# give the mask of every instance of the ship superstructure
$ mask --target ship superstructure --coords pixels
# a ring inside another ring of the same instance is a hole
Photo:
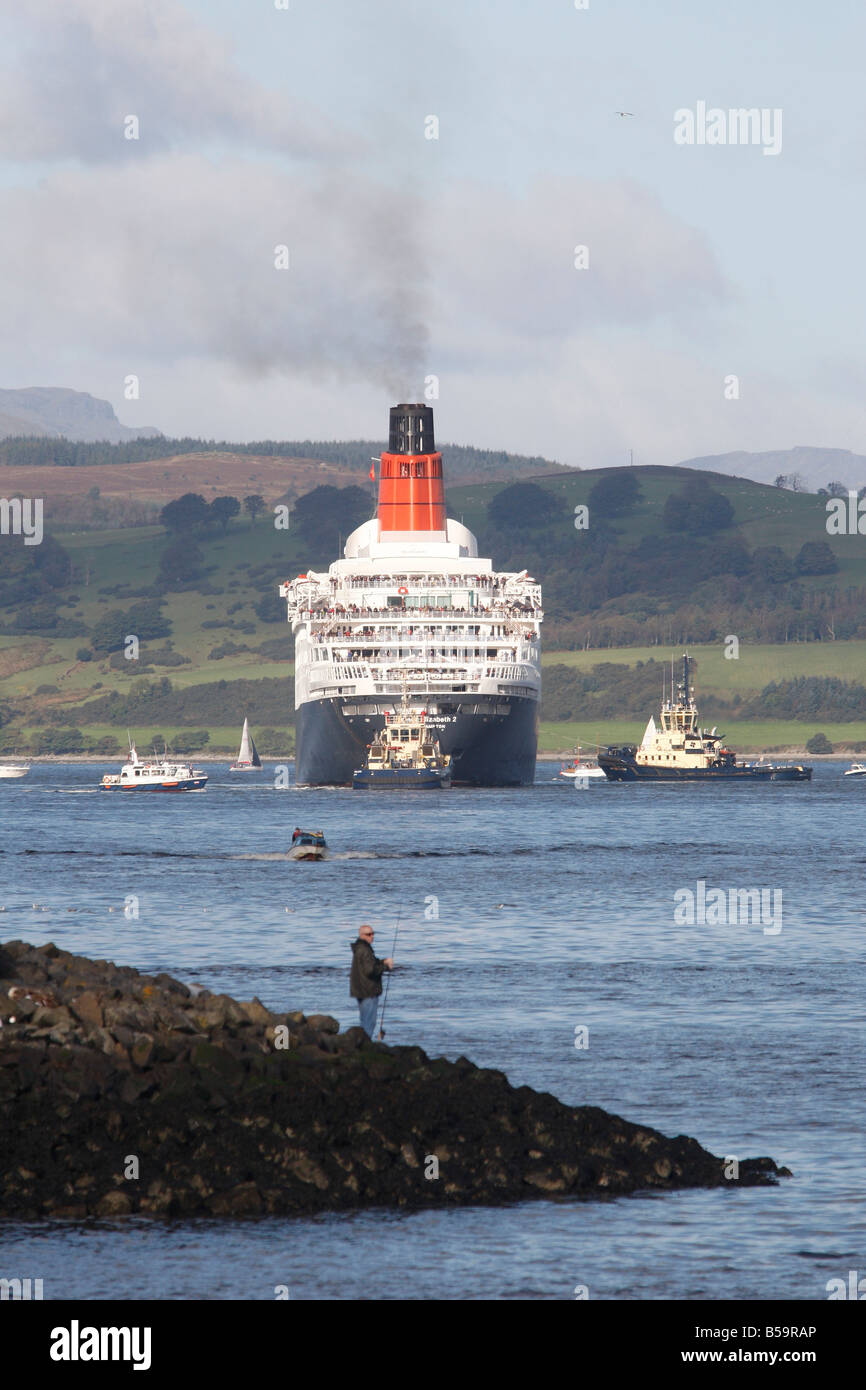
[[[466,527],[446,516],[441,453],[435,450],[432,408],[421,403],[391,408],[388,450],[381,455],[377,514],[349,535],[342,556],[324,573],[309,572],[281,585],[295,642],[296,777],[301,784],[349,784],[376,732],[399,710],[404,687],[412,708],[425,712],[425,725],[452,760],[454,782],[481,785],[524,785],[534,780],[540,689],[541,587],[525,572],[494,572],[491,561],[478,556],[476,539]]]

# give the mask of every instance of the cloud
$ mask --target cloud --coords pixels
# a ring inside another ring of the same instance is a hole
[[[424,306],[424,261],[414,241],[421,210],[405,190],[397,218],[385,187],[342,172],[311,177],[244,160],[215,162],[195,155],[173,155],[129,167],[55,171],[36,188],[17,188],[0,194],[8,278],[4,315],[7,340],[24,348],[57,338],[76,345],[79,355],[114,353],[122,376],[141,363],[203,357],[229,363],[250,376],[280,373],[347,375],[405,390],[407,376],[417,385],[427,352]],[[290,269],[275,269],[275,250],[288,246]]]
[[[141,363],[210,357],[252,377],[286,373],[383,383],[395,394],[417,394],[427,371],[505,366],[556,355],[574,335],[698,314],[724,303],[729,292],[701,237],[684,227],[638,186],[576,179],[547,181],[520,196],[498,190],[452,186],[432,205],[404,187],[396,201],[390,183],[367,172],[292,170],[240,158],[218,161],[191,154],[173,154],[130,165],[55,171],[34,188],[9,189],[0,196],[9,280],[4,308],[7,331],[18,347],[58,338],[76,344],[80,352],[115,353],[125,375]],[[579,235],[590,245],[590,269],[573,269],[573,247]],[[288,246],[290,269],[274,269],[275,247]]]
[[[431,212],[432,256],[438,290],[437,321],[445,327],[445,350],[457,351],[462,364],[474,356],[503,359],[520,352],[547,353],[574,335],[588,330],[663,321],[682,326],[725,306],[735,298],[703,234],[672,216],[655,195],[634,181],[554,177],[536,181],[521,195],[475,183],[452,186]],[[588,249],[588,268],[575,269],[575,247]]]
[[[123,4],[118,0],[53,0],[0,0],[0,15],[10,17],[7,51],[11,56],[0,76],[0,139],[7,159],[40,161],[64,159],[97,163],[121,161],[176,149],[186,143],[243,143],[289,156],[326,158],[356,150],[360,142],[350,133],[338,130],[323,111],[300,110],[289,98],[250,79],[234,61],[231,45],[200,23],[174,0],[147,0],[147,4]],[[141,138],[135,142],[124,137],[124,120],[129,114],[139,117]]]

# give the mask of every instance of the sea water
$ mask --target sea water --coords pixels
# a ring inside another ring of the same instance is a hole
[[[844,779],[839,763],[818,766],[812,784],[641,786],[566,783],[542,762],[531,789],[374,793],[275,786],[274,768],[242,775],[212,764],[206,791],[175,796],[101,794],[102,765],[34,765],[26,780],[0,783],[0,940],[20,938],[138,967],[281,1009],[333,1013],[345,1028],[358,1022],[348,989],[350,943],[362,921],[375,926],[377,954],[398,957],[384,1018],[387,1039],[451,1058],[462,1055],[573,1104],[594,1104],[670,1135],[687,1134],[725,1158],[770,1155],[794,1173],[775,1188],[654,1193],[603,1201],[529,1201],[512,1207],[346,1213],[280,1219],[4,1223],[0,1231],[0,1276],[43,1277],[45,1298],[273,1298],[279,1285],[293,1298],[573,1299],[576,1291],[600,1299],[826,1299],[828,1280],[866,1273],[863,1076],[866,1062],[866,916],[863,887],[866,779]],[[292,863],[284,857],[295,826],[324,829],[333,856],[325,863]],[[779,912],[762,916],[742,890],[766,890]],[[735,910],[696,910],[717,889]]]

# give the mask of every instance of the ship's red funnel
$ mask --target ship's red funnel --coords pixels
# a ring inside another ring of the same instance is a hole
[[[422,404],[402,404],[390,409],[389,448],[381,456],[378,502],[378,518],[382,532],[443,532],[446,528],[445,500],[441,453],[435,451],[432,408]]]

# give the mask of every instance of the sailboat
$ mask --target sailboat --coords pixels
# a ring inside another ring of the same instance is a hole
[[[252,736],[249,731],[248,721],[245,717],[238,757],[235,763],[230,768],[231,772],[244,771],[254,771],[261,770],[262,764]]]

